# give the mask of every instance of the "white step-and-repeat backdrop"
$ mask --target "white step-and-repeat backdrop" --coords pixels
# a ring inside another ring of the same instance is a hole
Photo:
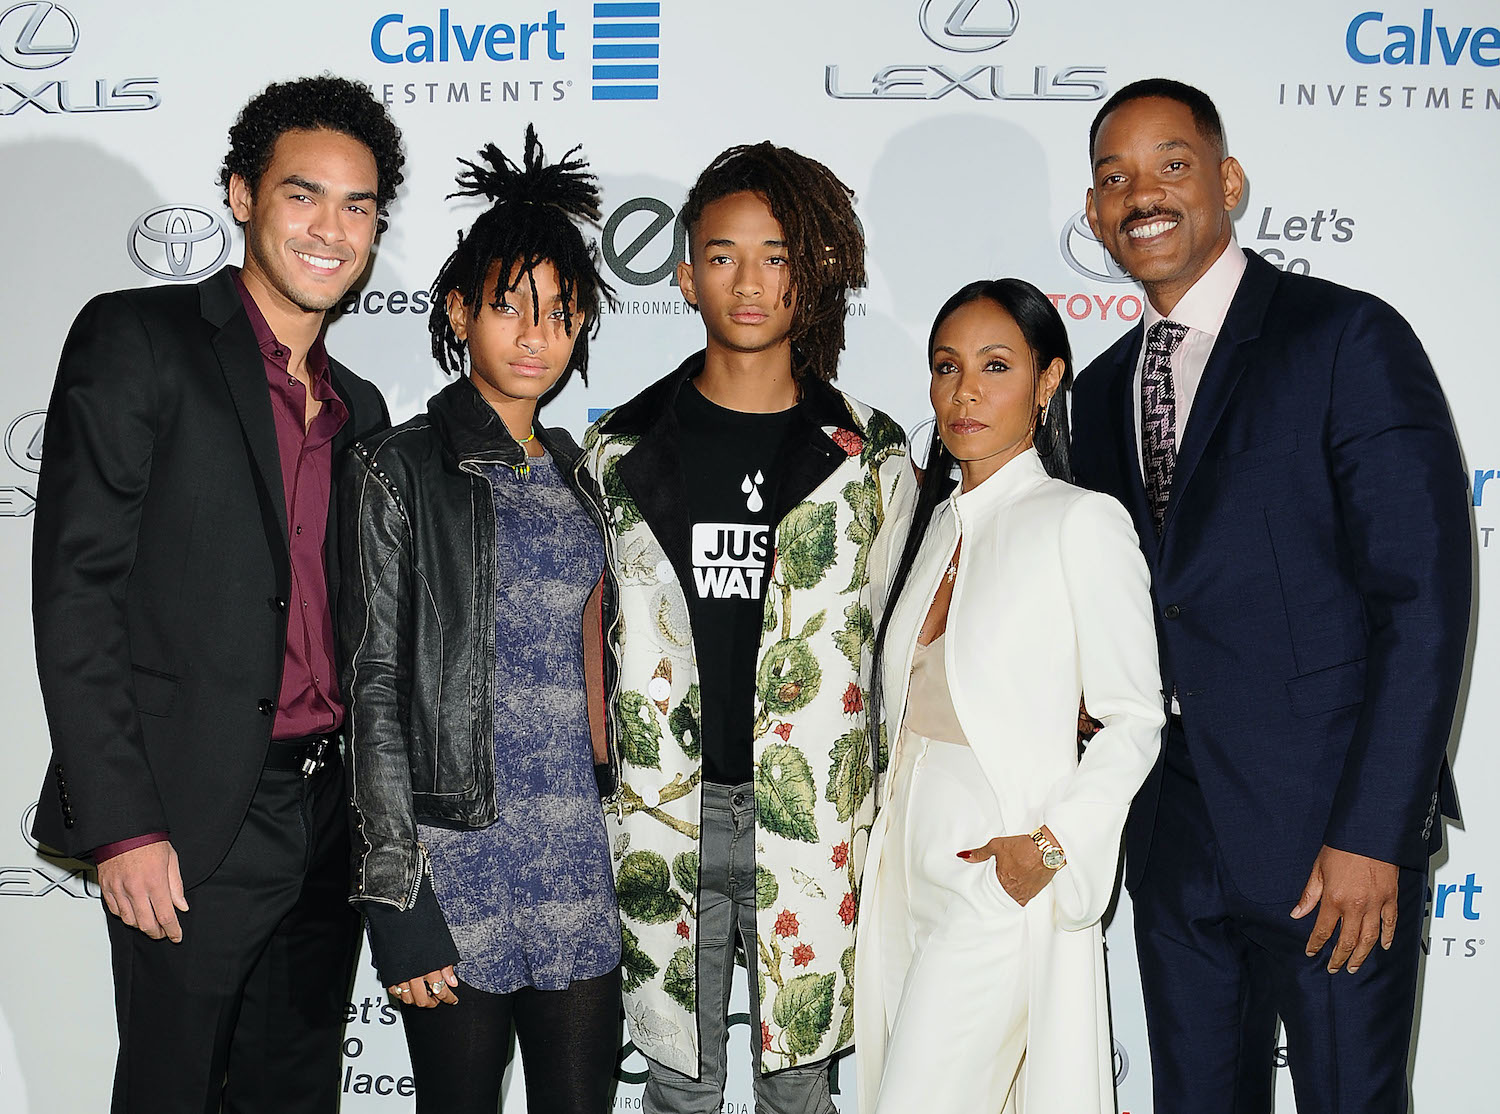
[[[115,1045],[103,916],[90,873],[38,854],[27,833],[48,746],[32,660],[27,559],[44,408],[65,329],[88,296],[108,288],[198,279],[241,253],[215,182],[227,128],[243,101],[270,80],[327,71],[362,79],[389,104],[407,139],[408,175],[366,281],[328,333],[331,350],[382,388],[398,421],[444,383],[428,355],[425,289],[475,207],[446,201],[458,157],[491,140],[514,152],[530,120],[555,156],[581,141],[605,188],[602,252],[622,300],[597,342],[592,387],[569,386],[548,417],[581,433],[592,411],[623,401],[702,343],[671,277],[685,240],[674,214],[699,168],[728,144],[770,138],[823,159],[853,187],[870,246],[870,285],[852,305],[841,385],[914,426],[926,416],[923,345],[932,314],[950,292],[976,276],[1021,275],[1050,292],[1067,320],[1081,366],[1141,315],[1142,291],[1116,271],[1082,221],[1088,123],[1106,95],[1137,77],[1165,74],[1202,86],[1216,98],[1250,185],[1238,222],[1239,242],[1280,266],[1371,290],[1399,307],[1423,337],[1449,396],[1472,472],[1480,580],[1493,569],[1500,469],[1496,185],[1500,172],[1500,4],[1478,0],[1269,0],[1247,5],[1194,0],[792,0],[596,3],[580,0],[261,0],[251,5],[179,0],[0,1],[0,567],[0,1110],[32,1114],[105,1110]],[[1482,1066],[1500,1038],[1494,932],[1500,869],[1500,761],[1489,737],[1495,616],[1482,589],[1469,710],[1453,762],[1468,819],[1434,864],[1412,1081],[1417,1112],[1494,1110],[1496,1075]],[[343,1082],[346,1112],[410,1111],[413,1091],[397,1016],[365,963],[349,1006]],[[1151,1085],[1126,901],[1108,928],[1120,1111],[1149,1112]],[[735,1029],[728,1111],[751,1110],[745,1018]],[[639,1109],[644,1062],[623,1040],[617,1109]],[[842,1110],[854,1108],[849,1061],[838,1075]],[[525,1107],[513,1079],[507,1109]],[[1283,1071],[1281,1110],[1294,1108]]]

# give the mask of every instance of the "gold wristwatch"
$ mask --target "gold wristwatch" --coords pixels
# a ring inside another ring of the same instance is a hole
[[[1048,838],[1040,827],[1030,833],[1030,837],[1041,852],[1043,866],[1049,870],[1056,871],[1065,866],[1067,862],[1065,854],[1061,847]]]

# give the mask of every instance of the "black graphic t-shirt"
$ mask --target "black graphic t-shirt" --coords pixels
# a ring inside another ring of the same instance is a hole
[[[681,389],[676,408],[690,528],[691,582],[685,586],[698,666],[704,781],[734,785],[753,778],[752,737],[757,656],[763,625],[763,604],[771,570],[774,532],[773,512],[781,451],[795,408],[769,414],[740,412],[720,407],[704,397],[690,379]]]

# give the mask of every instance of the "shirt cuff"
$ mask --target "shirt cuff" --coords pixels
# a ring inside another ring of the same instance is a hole
[[[108,843],[94,849],[88,857],[96,865],[124,853],[140,847],[168,840],[169,836],[166,831],[145,834],[119,841]]]

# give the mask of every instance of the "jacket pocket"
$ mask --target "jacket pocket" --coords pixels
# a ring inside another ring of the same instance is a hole
[[[173,675],[132,664],[134,703],[139,713],[160,717],[170,716],[180,685],[180,679]]]
[[[1272,463],[1295,452],[1297,448],[1297,435],[1295,431],[1290,431],[1282,435],[1240,451],[1225,455],[1218,462],[1218,471],[1221,476],[1242,472]]]
[[[1285,683],[1292,713],[1299,718],[1307,718],[1360,703],[1364,699],[1366,666],[1365,659],[1361,658],[1297,677]]]

